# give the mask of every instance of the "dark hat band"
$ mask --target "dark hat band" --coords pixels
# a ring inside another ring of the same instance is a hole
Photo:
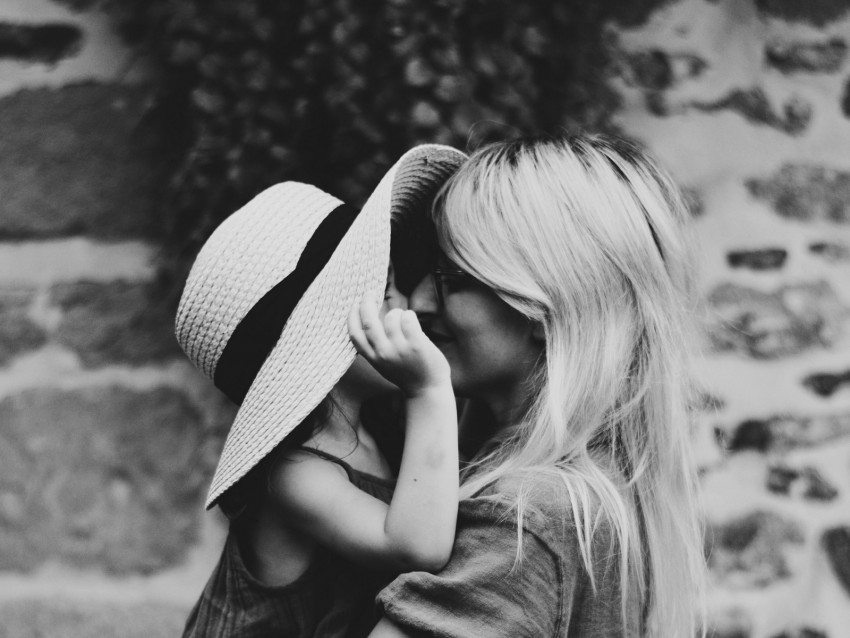
[[[346,204],[341,204],[327,215],[317,228],[305,246],[293,271],[265,294],[246,314],[233,331],[217,363],[213,377],[214,384],[236,404],[241,405],[250,387],[266,359],[278,341],[289,318],[300,300],[327,263],[360,211]]]

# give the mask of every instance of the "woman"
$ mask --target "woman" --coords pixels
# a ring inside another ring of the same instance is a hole
[[[464,473],[454,552],[448,565],[436,575],[417,572],[399,576],[377,598],[383,617],[371,637],[436,635],[458,637],[626,636],[687,637],[700,627],[698,613],[704,570],[694,468],[689,450],[687,366],[692,251],[685,234],[686,211],[675,185],[641,152],[628,144],[593,135],[564,139],[530,139],[492,145],[479,150],[443,188],[433,209],[441,255],[431,281],[420,282],[409,302],[450,364],[455,392],[486,407],[490,415],[482,445]]]

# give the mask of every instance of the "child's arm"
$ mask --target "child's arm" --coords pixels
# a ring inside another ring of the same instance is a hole
[[[458,472],[457,416],[448,363],[440,351],[424,334],[414,313],[397,309],[389,311],[382,322],[375,302],[367,298],[352,313],[349,319],[349,330],[352,341],[360,354],[378,371],[401,389],[406,399],[406,431],[403,453],[395,491],[385,522],[385,530],[395,551],[414,557],[432,569],[439,569],[447,562],[453,545],[458,501]]]
[[[286,522],[350,559],[370,567],[402,571],[420,570],[437,571],[449,560],[453,543],[458,501],[458,463],[456,410],[447,361],[433,343],[423,334],[414,314],[391,310],[381,323],[375,302],[364,301],[359,311],[352,312],[349,324],[352,340],[358,349],[377,370],[400,387],[407,397],[405,445],[396,487],[390,506],[352,486],[339,466],[304,452],[290,453],[272,472],[272,492]]]
[[[350,317],[349,330],[356,348],[382,375],[400,387],[406,399],[406,431],[403,453],[395,491],[385,522],[385,530],[395,551],[412,556],[425,566],[418,569],[438,570],[448,561],[453,546],[458,500],[458,447],[457,416],[448,363],[440,351],[424,334],[413,311],[390,310],[381,323],[375,303],[366,299]]]

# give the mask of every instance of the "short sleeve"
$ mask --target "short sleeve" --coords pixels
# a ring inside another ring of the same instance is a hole
[[[491,507],[465,508],[463,503],[459,514],[457,535],[451,560],[439,574],[416,572],[401,575],[380,592],[376,602],[384,616],[411,636],[434,636],[442,638],[468,638],[478,636],[492,638],[539,638],[557,635],[565,612],[563,607],[573,597],[563,590],[576,586],[573,578],[566,581],[557,555],[540,536],[526,530],[524,534],[522,563],[515,564],[517,541],[515,519],[504,520]]]

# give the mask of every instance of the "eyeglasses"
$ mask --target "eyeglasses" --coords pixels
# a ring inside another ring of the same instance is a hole
[[[438,304],[439,309],[443,309],[445,305],[445,286],[458,282],[471,283],[476,283],[477,281],[472,275],[462,270],[456,269],[445,269],[437,267],[432,269],[431,274],[432,281]]]

